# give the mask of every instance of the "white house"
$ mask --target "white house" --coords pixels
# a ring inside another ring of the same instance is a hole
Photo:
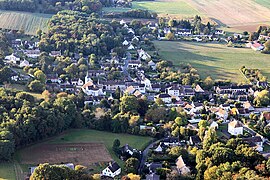
[[[25,50],[25,52],[24,52],[26,56],[31,58],[35,58],[39,57],[40,53],[40,50],[36,49],[37,50]]]
[[[159,94],[159,95],[155,97],[155,101],[158,97],[159,98],[166,104],[171,104],[172,103],[172,99],[171,95],[167,94]]]
[[[24,60],[20,62],[19,66],[22,67],[31,66],[33,65],[28,62],[30,61]]]
[[[216,114],[218,118],[223,120],[226,121],[228,117],[228,115],[229,115],[227,111],[221,108],[219,108],[219,109],[216,113]]]
[[[219,126],[217,122],[213,121],[210,125],[210,128],[218,129]]]
[[[122,45],[126,46],[130,43],[126,40],[124,41],[123,41]]]
[[[182,157],[183,156],[179,156],[177,159],[176,164],[179,175],[180,174],[184,175],[190,173],[190,170],[186,165]]]
[[[151,61],[148,62],[148,66],[153,70],[156,70],[156,63],[151,60]]]
[[[103,170],[101,175],[104,176],[110,177],[113,178],[121,173],[121,169],[119,165],[115,162],[110,162],[109,165],[110,166],[108,166]]]
[[[123,25],[127,23],[123,20],[123,19],[120,21],[120,25]]]
[[[241,123],[239,121],[235,120],[233,121],[231,121],[228,125],[228,131],[231,135],[235,135],[235,136],[239,135],[243,135],[243,127]]]
[[[13,54],[10,55],[5,57],[5,60],[8,62],[6,63],[11,63],[16,64],[20,62],[20,58]]]
[[[135,48],[131,43],[128,48],[128,50],[134,50]]]

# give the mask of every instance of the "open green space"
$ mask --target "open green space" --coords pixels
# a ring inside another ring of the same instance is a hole
[[[186,2],[181,0],[175,1],[164,1],[160,0],[158,1],[138,1],[132,2],[132,8],[135,9],[144,9],[149,10],[155,12],[159,14],[169,14],[186,16],[190,16],[199,15],[200,13],[194,8]]]
[[[250,68],[260,69],[265,76],[270,77],[270,55],[260,53],[248,48],[236,48],[228,47],[224,44],[212,43],[181,42],[180,42],[172,41],[153,41],[162,59],[172,61],[176,67],[182,63],[188,63],[197,69],[202,78],[210,76],[216,80],[218,79],[229,80],[233,82],[245,82],[244,76],[240,73],[239,69],[243,66]]]
[[[12,163],[6,162],[8,163],[0,163],[0,180],[12,180],[16,179],[16,177],[13,163]]]
[[[255,2],[265,7],[270,8],[270,1],[268,0],[255,0]]]
[[[110,13],[115,12],[116,13],[125,12],[131,10],[131,8],[116,7],[103,7],[102,10],[103,11],[106,13]]]
[[[40,29],[44,31],[47,31],[47,24],[48,20],[52,17],[52,15],[46,14],[34,13],[20,12],[12,11],[8,11],[0,10],[0,28],[15,30],[23,30],[26,34],[35,35],[37,30]]]

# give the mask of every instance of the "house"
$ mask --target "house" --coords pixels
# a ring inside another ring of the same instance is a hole
[[[176,85],[174,85],[168,88],[166,88],[167,95],[168,94],[172,96],[180,96],[180,90],[178,86]]]
[[[182,157],[183,156],[179,156],[176,161],[176,165],[177,167],[178,173],[182,175],[186,175],[186,174],[190,173],[190,170],[186,165]]]
[[[190,29],[181,29],[177,30],[177,31],[176,35],[181,36],[188,36],[192,35],[192,30]]]
[[[21,60],[19,66],[22,67],[31,66],[33,65],[28,62],[30,61],[24,60],[22,62]]]
[[[131,60],[129,61],[128,62],[128,67],[132,69],[136,69],[140,67],[141,67],[141,61],[139,60]]]
[[[121,171],[121,169],[119,165],[115,162],[110,162],[109,165],[110,166],[108,166],[102,171],[101,176],[104,176],[113,178],[119,175],[120,175]]]
[[[242,123],[238,122],[240,121],[235,120],[233,121],[231,121],[228,125],[228,131],[231,135],[235,135],[235,136],[239,135],[243,135],[243,128]]]
[[[75,92],[75,86],[71,84],[60,84],[60,90],[64,92],[68,92],[73,93]]]
[[[264,48],[265,47],[261,44],[257,42],[251,44],[251,48],[255,51],[262,51]]]
[[[126,24],[126,20],[125,22],[123,19],[120,21],[120,25],[122,25]]]
[[[40,54],[40,50],[38,49],[34,50],[25,50],[24,53],[27,57],[34,58],[38,58]]]
[[[218,129],[219,127],[218,123],[214,121],[210,124],[210,128]]]
[[[102,89],[103,88],[99,88],[92,83],[93,82],[89,82],[85,84],[82,86],[82,91],[89,96],[104,96],[105,94]]]
[[[264,89],[268,87],[268,82],[266,81],[257,81],[256,86],[259,88],[263,88]]]
[[[167,138],[162,141],[162,143],[166,146],[177,146],[181,145],[178,138],[169,137],[171,138]]]
[[[195,135],[196,136],[190,136],[190,137],[189,141],[190,145],[195,146],[199,145],[201,142],[201,138],[200,140],[199,136]]]
[[[20,60],[20,59],[17,55],[13,54],[10,55],[5,57],[6,62],[8,63],[15,64],[19,64]]]
[[[126,88],[126,86],[124,82],[122,81],[103,81],[105,82],[101,82],[99,83],[103,86],[103,90],[111,91],[115,91],[118,87],[121,91],[124,91]]]
[[[261,136],[255,136],[253,137],[243,138],[242,140],[248,144],[253,148],[259,152],[262,152],[263,150],[263,138],[262,140]]]
[[[153,70],[156,70],[156,63],[151,60],[151,61],[148,62],[148,66]]]
[[[166,147],[164,143],[161,142],[156,149],[153,150],[156,152],[163,152],[164,148]]]
[[[224,30],[215,30],[214,34],[217,35],[224,35],[225,34]]]
[[[126,144],[120,149],[122,154],[129,154],[131,156],[135,153],[133,152],[137,152],[137,149],[134,149],[127,144]]]
[[[144,125],[140,125],[140,130],[144,130],[154,132],[155,131],[155,127],[151,126]]]
[[[139,58],[143,60],[146,60],[151,58],[151,56],[146,52],[142,49],[138,50],[137,50]]]
[[[251,112],[255,110],[255,109],[251,104],[249,101],[247,101],[244,103],[243,104],[244,109],[248,111],[249,112]]]
[[[171,104],[172,103],[172,99],[171,95],[167,94],[160,94],[156,96],[155,99],[159,98],[166,104]]]
[[[122,44],[122,45],[126,46],[130,44],[129,43],[126,39]]]
[[[48,83],[59,83],[60,85],[61,81],[61,77],[60,79],[57,74],[46,74],[46,79]]]
[[[48,54],[53,57],[61,56],[61,51],[52,51]]]
[[[96,105],[100,104],[100,101],[106,97],[104,96],[86,96],[84,99],[84,104],[86,105],[87,104]]]
[[[147,174],[146,176],[146,180],[160,180],[160,176],[155,174],[156,173],[151,173],[153,174]]]
[[[152,173],[156,173],[156,170],[160,168],[162,168],[162,164],[160,163],[153,162],[147,165],[148,169],[149,167],[149,172]]]
[[[203,93],[206,91],[203,90],[199,84],[197,84],[194,90],[195,92],[196,93],[200,93],[198,94]]]

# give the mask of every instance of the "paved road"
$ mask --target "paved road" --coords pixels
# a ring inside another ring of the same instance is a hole
[[[151,148],[153,148],[153,146],[157,143],[158,143],[163,140],[166,138],[164,138],[153,142],[147,146],[144,150],[142,154],[142,156],[140,164],[138,171],[139,174],[141,174],[145,163],[147,159],[148,153]]]

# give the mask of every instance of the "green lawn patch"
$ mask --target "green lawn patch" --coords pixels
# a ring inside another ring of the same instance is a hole
[[[2,162],[4,163],[0,163],[0,180],[12,180],[16,179],[16,177],[13,163],[9,162],[4,162],[6,163]]]
[[[132,2],[132,8],[135,9],[142,9],[149,10],[155,12],[159,14],[169,14],[187,16],[191,16],[200,15],[199,11],[198,11],[190,5],[187,3],[183,1],[163,1],[159,0],[161,1],[138,1]]]
[[[270,55],[260,53],[247,48],[236,48],[228,47],[224,44],[212,43],[181,42],[172,41],[153,41],[162,59],[172,61],[176,67],[182,63],[190,63],[193,67],[197,69],[202,78],[210,76],[216,80],[219,79],[227,80],[228,79],[234,82],[245,82],[245,79],[239,70],[242,66],[246,66],[248,68],[260,69],[265,76],[270,77],[270,74],[266,72],[270,72]]]

